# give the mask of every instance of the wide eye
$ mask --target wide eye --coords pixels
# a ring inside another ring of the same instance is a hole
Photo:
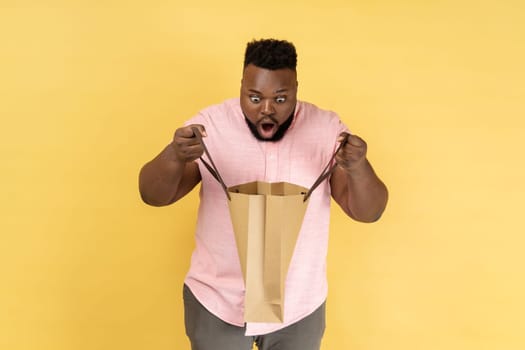
[[[251,101],[251,102],[255,103],[259,103],[261,99],[260,98],[259,96],[253,95],[249,97]]]
[[[286,97],[282,96],[277,97],[275,100],[277,103],[284,103],[286,101]]]

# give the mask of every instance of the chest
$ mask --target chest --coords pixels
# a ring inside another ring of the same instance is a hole
[[[277,182],[283,181],[306,187],[310,187],[322,171],[332,154],[332,147],[313,138],[298,138],[293,135],[285,136],[280,142],[259,142],[250,135],[236,140],[231,138],[219,140],[210,139],[206,140],[211,155],[226,185],[231,186],[254,181]],[[201,169],[201,174],[204,182],[215,181],[207,171]]]

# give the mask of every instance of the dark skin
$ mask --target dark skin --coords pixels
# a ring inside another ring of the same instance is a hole
[[[296,72],[290,69],[270,70],[257,67],[253,65],[248,65],[244,70],[241,83],[240,96],[240,102],[241,108],[250,122],[257,126],[258,134],[265,139],[270,139],[276,132],[278,127],[283,124],[294,111],[297,101],[297,89],[298,85],[296,77]]]
[[[196,161],[203,154],[203,148],[194,136],[193,127],[197,127],[206,138],[206,133],[202,125],[190,125],[176,130],[172,142],[158,155],[141,169],[139,177],[139,189],[144,202],[156,206],[168,205],[185,196],[202,180]],[[386,187],[376,174],[366,157],[367,143],[357,135],[348,135],[347,141],[337,154],[335,159],[338,165],[330,177],[330,185],[333,198],[348,216],[360,222],[372,222],[378,220],[386,206],[388,195]],[[297,102],[297,85],[296,72],[290,69],[268,70],[250,64],[244,68],[240,94],[240,104],[245,115],[257,128],[259,135],[265,139],[270,139],[291,114]],[[338,139],[340,143],[347,136],[342,134]]]

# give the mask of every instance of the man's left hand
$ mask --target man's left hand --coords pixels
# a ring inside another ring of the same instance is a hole
[[[343,142],[347,136],[347,141],[343,147],[338,152],[335,159],[338,165],[348,173],[356,170],[363,166],[366,162],[367,145],[365,141],[358,136],[349,134],[344,132],[339,135],[337,142]]]

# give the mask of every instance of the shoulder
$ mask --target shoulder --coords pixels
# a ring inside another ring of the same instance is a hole
[[[199,111],[196,115],[187,121],[186,124],[205,124],[224,123],[228,123],[238,118],[239,114],[242,114],[240,107],[240,103],[239,98],[230,98],[219,103],[208,106]]]
[[[219,112],[220,113],[225,113],[233,111],[237,109],[240,109],[240,102],[239,98],[231,98],[223,101],[219,103],[211,105],[205,108],[200,111],[201,114],[211,114]]]
[[[339,116],[336,112],[318,107],[318,106],[312,103],[307,102],[303,101],[298,101],[296,114],[298,120],[307,125],[311,127],[325,128],[332,129],[336,129],[338,132],[346,130],[347,128],[342,122]]]

